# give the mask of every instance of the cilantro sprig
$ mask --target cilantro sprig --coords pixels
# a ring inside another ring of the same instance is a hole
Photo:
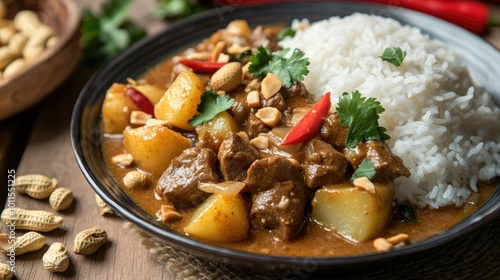
[[[283,28],[277,35],[278,40],[283,40],[287,37],[294,37],[296,33],[296,30],[295,30],[290,27],[285,27],[287,28]]]
[[[147,35],[146,31],[128,19],[129,12],[132,0],[108,0],[107,2],[103,2],[101,8],[101,14],[95,14],[90,10],[86,8],[83,12],[81,29],[82,33],[81,42],[83,49],[83,60],[89,67],[98,67],[110,61],[132,44]]]
[[[370,180],[376,175],[376,171],[375,167],[369,158],[365,158],[359,166],[352,175],[351,180],[352,181],[353,181],[358,178],[365,177],[366,177]]]
[[[204,1],[194,0],[155,0],[158,4],[154,12],[157,17],[165,19],[178,18],[186,17],[206,10],[210,7]]]
[[[396,66],[397,67],[401,66],[402,62],[406,56],[406,51],[403,50],[399,47],[398,47],[391,48],[386,48],[383,53],[380,57],[381,59],[390,63]]]
[[[201,113],[193,118],[188,122],[193,126],[199,125],[211,120],[219,113],[224,111],[230,108],[234,104],[234,100],[229,98],[227,95],[221,95],[223,96],[218,95],[216,91],[212,90],[208,90],[202,95],[201,102],[198,106],[197,110]]]
[[[251,57],[249,71],[254,77],[261,78],[269,73],[273,73],[281,79],[283,87],[287,88],[301,80],[309,73],[307,66],[309,65],[309,61],[302,50],[298,49],[294,49],[291,55],[287,58],[287,54],[291,51],[287,48],[272,54],[269,47],[259,46],[256,53]]]
[[[358,142],[377,139],[380,139],[384,141],[391,138],[385,133],[386,129],[378,125],[379,114],[385,111],[385,110],[375,98],[370,98],[362,97],[360,92],[356,90],[349,95],[346,91],[340,98],[336,109],[342,126],[349,127],[345,144],[347,148],[352,148],[356,146]]]

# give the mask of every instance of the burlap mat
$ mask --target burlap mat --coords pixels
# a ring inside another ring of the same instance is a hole
[[[417,258],[411,263],[382,267],[378,269],[360,271],[353,275],[353,273],[320,278],[324,279],[462,279],[483,279],[491,280],[500,279],[500,218],[497,218],[494,222],[455,244],[427,257],[419,259]],[[123,227],[140,236],[143,244],[155,258],[161,266],[177,279],[195,280],[204,279],[233,279],[237,280],[256,279],[321,279],[310,275],[291,276],[287,275],[272,275],[268,273],[238,268],[211,260],[200,258],[176,249],[168,245],[164,242],[148,234],[129,222],[126,222]]]

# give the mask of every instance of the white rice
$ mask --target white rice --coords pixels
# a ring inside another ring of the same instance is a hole
[[[476,182],[500,176],[500,109],[495,106],[489,95],[474,85],[459,56],[443,43],[429,38],[416,28],[402,25],[394,20],[370,15],[354,14],[343,18],[335,17],[311,24],[306,20],[296,21],[291,25],[297,29],[298,24],[310,24],[306,28],[297,32],[295,36],[281,42],[282,47],[299,48],[305,52],[310,61],[309,72],[304,81],[310,92],[318,97],[329,91],[332,95],[332,105],[336,108],[340,94],[359,90],[364,96],[377,98],[386,110],[381,116],[380,125],[387,128],[391,139],[387,142],[393,152],[401,157],[412,174],[410,178],[397,178],[395,199],[399,202],[408,201],[419,206],[429,206],[435,208],[448,205],[463,205],[473,192],[478,192]],[[402,66],[397,67],[379,58],[386,47],[401,47],[407,54]]]

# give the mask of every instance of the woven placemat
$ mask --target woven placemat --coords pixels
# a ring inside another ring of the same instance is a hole
[[[359,271],[352,273],[319,278],[302,272],[296,275],[289,273],[278,275],[272,275],[268,273],[249,269],[237,268],[227,264],[222,264],[216,261],[197,257],[174,248],[163,241],[143,231],[136,226],[129,222],[124,223],[124,227],[135,234],[139,235],[143,244],[155,258],[160,266],[165,269],[177,279],[195,280],[204,279],[232,279],[236,280],[259,279],[347,279],[446,279],[480,279],[491,280],[500,279],[500,219],[498,218],[493,222],[450,247],[444,247],[441,251],[429,256],[414,260],[410,263],[387,266],[376,269]]]

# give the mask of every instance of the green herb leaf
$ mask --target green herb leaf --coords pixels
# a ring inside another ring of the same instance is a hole
[[[261,46],[259,46],[256,54],[252,56],[249,71],[254,77],[261,78],[269,73],[273,73],[281,79],[283,87],[287,88],[301,80],[309,73],[307,67],[309,64],[309,60],[305,56],[304,52],[299,49],[294,49],[291,55],[286,57],[290,50],[287,48],[272,54],[269,48]]]
[[[287,37],[294,37],[297,31],[289,27],[287,27],[283,29],[277,34],[278,41],[279,39],[280,41],[286,38]]]
[[[370,180],[376,175],[376,171],[375,167],[369,158],[365,158],[353,174],[352,173],[351,181],[353,181],[358,178],[365,177],[366,177]]]
[[[397,212],[400,218],[401,222],[417,222],[417,216],[415,211],[410,205],[402,204],[403,205],[398,205],[397,210]]]
[[[229,98],[227,95],[220,96],[213,90],[207,90],[203,95],[201,99],[201,103],[199,105],[197,109],[200,114],[196,116],[188,122],[194,126],[204,123],[213,119],[217,114],[226,110],[230,108],[234,104],[234,100]]]
[[[368,98],[362,97],[360,91],[355,91],[350,94],[345,93],[341,96],[338,103],[337,112],[342,125],[348,127],[348,131],[345,144],[347,148],[352,148],[356,146],[358,142],[376,139],[380,139],[384,141],[391,138],[385,133],[386,129],[378,125],[379,114],[385,111],[379,102],[374,98]]]
[[[157,17],[166,19],[171,18],[187,17],[208,9],[209,8],[200,1],[196,0],[156,0],[160,4],[156,8],[154,13]]]
[[[386,61],[398,67],[401,66],[402,62],[406,56],[406,52],[404,51],[399,47],[396,47],[392,49],[390,48],[386,48],[381,56],[382,60]]]
[[[87,9],[83,11],[82,20],[82,35],[81,42],[83,49],[83,60],[85,64],[91,67],[98,67],[110,61],[115,57],[122,52],[132,44],[147,35],[146,31],[131,21],[127,19],[132,1],[130,0],[110,0],[103,3],[101,7],[101,12],[100,16]]]

